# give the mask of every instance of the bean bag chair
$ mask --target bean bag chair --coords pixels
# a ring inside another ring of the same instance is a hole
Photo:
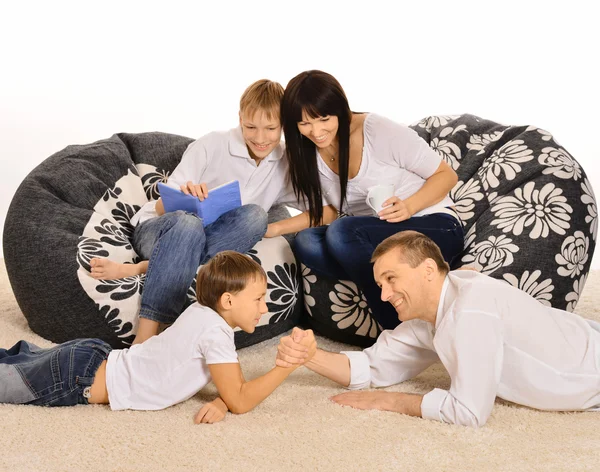
[[[95,280],[89,274],[91,258],[104,257],[121,262],[135,262],[139,260],[131,245],[133,230],[130,219],[148,199],[158,198],[157,183],[166,180],[180,160],[191,138],[156,132],[136,134],[121,133],[91,144],[70,146],[46,159],[27,176],[18,189],[8,210],[3,237],[3,247],[8,276],[17,301],[32,330],[43,337],[57,343],[80,337],[94,337],[102,339],[116,348],[128,347],[134,338],[144,279],[144,275],[115,280]],[[282,237],[261,240],[248,254],[262,265],[268,276],[268,313],[264,315],[253,334],[236,331],[235,338],[237,347],[248,346],[279,334],[296,325],[302,312],[299,271],[288,242]],[[268,214],[271,221],[289,216],[286,209],[279,208]],[[195,279],[188,290],[188,303],[195,301]]]
[[[580,298],[591,263],[597,232],[597,208],[593,191],[582,167],[548,132],[533,126],[510,126],[500,124],[468,114],[458,116],[430,116],[410,126],[457,172],[459,179],[451,194],[465,228],[465,250],[453,269],[465,265],[474,267],[484,273],[513,285],[529,293],[542,303],[557,308],[572,311]],[[353,282],[322,278],[302,266],[304,298],[309,324],[317,331],[335,340],[362,346],[371,345],[381,331],[362,294]]]

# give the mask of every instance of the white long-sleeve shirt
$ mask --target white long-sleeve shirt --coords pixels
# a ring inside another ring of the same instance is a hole
[[[496,396],[512,402],[542,410],[600,410],[600,324],[575,314],[545,306],[526,293],[506,283],[473,271],[452,271],[444,280],[435,325],[422,320],[410,320],[399,325],[396,329],[384,331],[373,346],[363,351],[348,351],[343,353],[350,359],[351,377],[349,388],[356,389],[370,386],[385,387],[411,379],[439,359],[451,377],[451,386],[448,391],[436,388],[424,396],[421,407],[423,417],[449,423],[476,426],[485,424],[492,410]]]

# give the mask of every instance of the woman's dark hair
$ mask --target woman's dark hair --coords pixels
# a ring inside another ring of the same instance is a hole
[[[339,144],[339,175],[341,195],[338,209],[341,213],[345,201],[348,178],[351,111],[344,91],[338,81],[330,74],[317,70],[310,70],[299,74],[288,82],[281,104],[281,118],[284,130],[287,156],[290,167],[290,175],[296,198],[308,200],[309,213],[311,226],[319,226],[323,217],[322,191],[320,183],[317,162],[316,145],[300,133],[297,124],[303,120],[303,111],[311,118],[327,116],[337,116],[339,123],[337,135]]]

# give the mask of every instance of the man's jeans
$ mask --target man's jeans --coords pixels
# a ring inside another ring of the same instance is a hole
[[[370,261],[373,252],[378,244],[388,237],[401,231],[414,230],[430,237],[440,248],[445,260],[451,265],[454,258],[462,252],[464,244],[464,235],[461,223],[446,213],[437,213],[414,218],[398,223],[390,223],[375,217],[366,216],[355,217],[351,216],[340,218],[328,226],[322,226],[301,231],[296,237],[294,245],[297,257],[305,265],[318,274],[334,279],[354,281],[364,294],[374,317],[384,329],[393,329],[400,323],[397,314],[391,303],[381,301],[381,291],[374,281],[373,265]]]
[[[149,261],[141,301],[140,317],[164,323],[173,323],[183,310],[186,303],[186,294],[200,265],[204,264],[217,253],[224,250],[232,250],[242,253],[249,251],[265,235],[267,227],[267,214],[259,205],[249,204],[227,212],[213,223],[204,228],[200,218],[195,215],[181,211],[170,212],[139,224],[135,229],[133,239],[134,249],[142,259]]]
[[[0,349],[0,403],[30,404],[44,406],[69,406],[89,403],[84,393],[92,384],[98,368],[112,350],[107,343],[98,339],[76,339],[48,349],[43,349],[25,341],[20,341],[9,349]]]

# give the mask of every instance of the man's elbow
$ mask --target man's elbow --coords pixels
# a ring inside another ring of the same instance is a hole
[[[462,415],[457,419],[456,424],[469,427],[478,428],[482,427],[486,424],[490,414],[475,413],[469,412],[468,414]]]

